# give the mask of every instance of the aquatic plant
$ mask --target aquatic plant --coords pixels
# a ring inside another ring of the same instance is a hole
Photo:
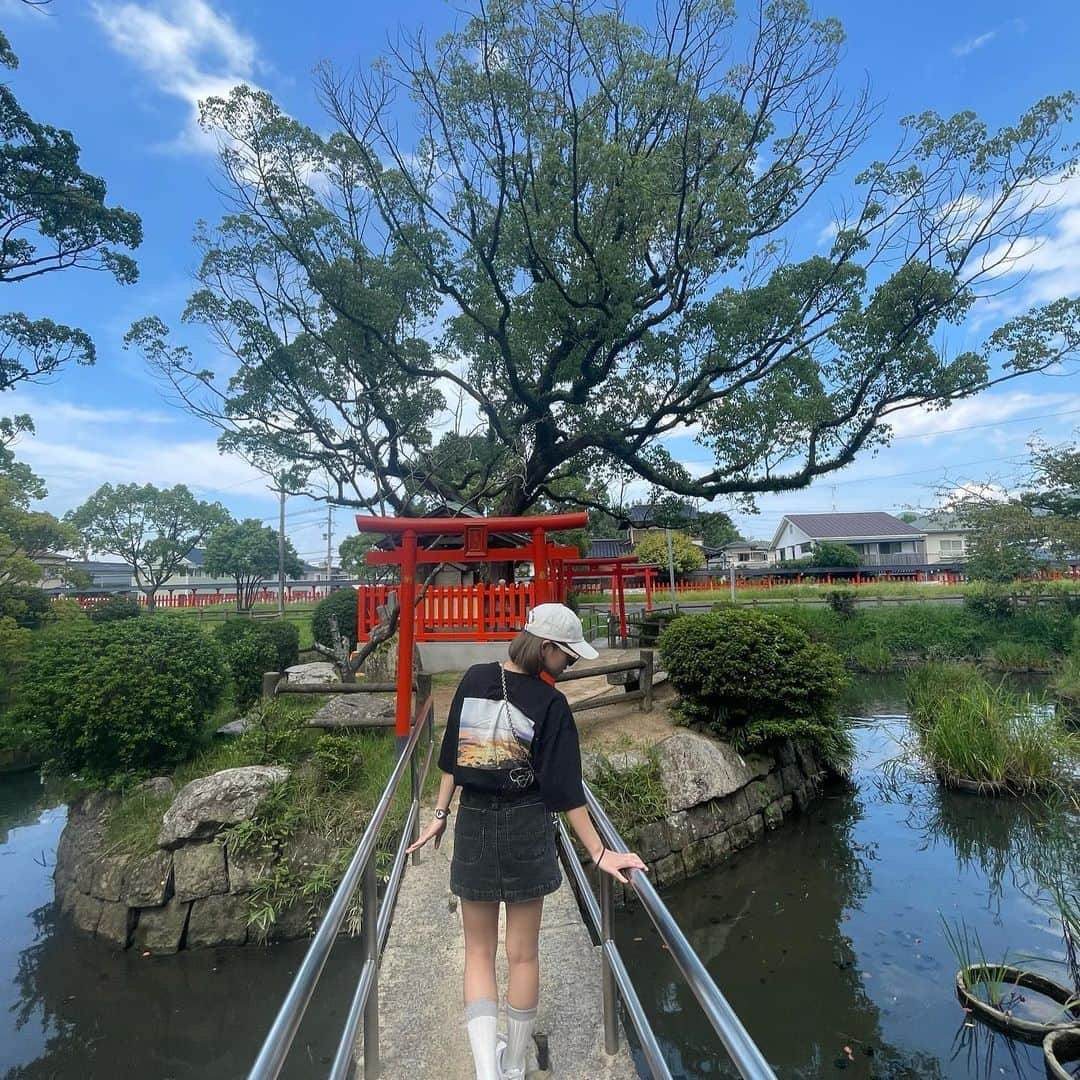
[[[846,658],[850,666],[859,671],[879,674],[891,670],[895,665],[895,658],[889,648],[882,642],[878,640],[870,640],[857,644],[848,651]]]
[[[1067,729],[1042,698],[1010,691],[1004,684],[993,685],[970,668],[928,664],[908,680],[908,699],[916,737],[915,749],[943,782],[950,786],[978,786],[990,792],[1026,792],[1055,787],[1068,790],[1080,757],[1080,734]]]
[[[966,981],[967,989],[972,993],[979,987],[985,988],[987,1002],[999,1010],[1006,1002],[1004,991],[1005,984],[1014,982],[1007,976],[1016,969],[1009,963],[1007,951],[999,962],[993,962],[988,959],[977,930],[968,927],[964,919],[950,923],[940,911],[939,913],[947,946],[957,962],[958,968],[970,982]],[[978,978],[969,976],[970,972],[978,972]]]
[[[990,666],[1003,671],[1049,671],[1052,665],[1052,657],[1049,649],[1039,643],[1008,640],[1003,640],[993,645],[990,655]]]

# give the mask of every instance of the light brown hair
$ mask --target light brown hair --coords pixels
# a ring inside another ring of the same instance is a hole
[[[538,637],[527,631],[522,630],[509,644],[508,653],[510,659],[514,664],[525,672],[537,678],[543,669],[543,646],[545,639]]]

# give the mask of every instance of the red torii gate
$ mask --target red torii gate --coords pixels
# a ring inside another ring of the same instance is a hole
[[[620,623],[620,638],[625,642],[627,635],[624,583],[626,579],[644,577],[646,610],[652,610],[652,594],[653,576],[658,569],[650,564],[641,564],[637,555],[630,554],[621,556],[599,557],[577,557],[563,559],[560,578],[563,582],[563,591],[572,590],[574,578],[590,575],[611,577],[611,613],[618,611]]]
[[[395,732],[400,739],[409,735],[415,634],[416,567],[423,564],[507,561],[530,561],[534,563],[533,605],[564,598],[555,589],[551,576],[551,567],[580,554],[577,548],[547,544],[546,531],[582,528],[588,523],[588,513],[581,511],[564,514],[521,517],[457,518],[409,518],[356,516],[358,531],[401,536],[401,546],[386,551],[372,550],[367,553],[366,560],[369,565],[400,565],[398,596],[400,610]],[[421,535],[462,536],[461,548],[418,549],[417,538]],[[532,539],[526,546],[490,548],[490,533],[528,533]]]

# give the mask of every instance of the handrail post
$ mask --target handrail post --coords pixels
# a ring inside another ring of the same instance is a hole
[[[641,707],[642,711],[652,712],[653,706],[654,652],[650,649],[642,649],[640,654],[644,665],[641,674],[643,695]]]
[[[365,1080],[376,1080],[380,1072],[379,1049],[379,1006],[378,969],[379,959],[378,936],[378,898],[375,859],[373,853],[364,867],[362,882],[362,914],[361,931],[362,949],[365,961],[373,965],[373,980],[364,1013],[364,1070]]]
[[[618,1017],[618,994],[616,978],[605,947],[612,937],[613,907],[613,884],[611,876],[599,870],[601,922],[602,993],[605,1051],[609,1056],[617,1053],[619,1048]]]

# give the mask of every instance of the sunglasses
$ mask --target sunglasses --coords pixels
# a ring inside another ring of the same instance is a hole
[[[573,666],[580,658],[577,654],[572,651],[569,647],[557,641],[552,640],[548,643],[554,646],[565,654],[567,658],[567,667]]]

